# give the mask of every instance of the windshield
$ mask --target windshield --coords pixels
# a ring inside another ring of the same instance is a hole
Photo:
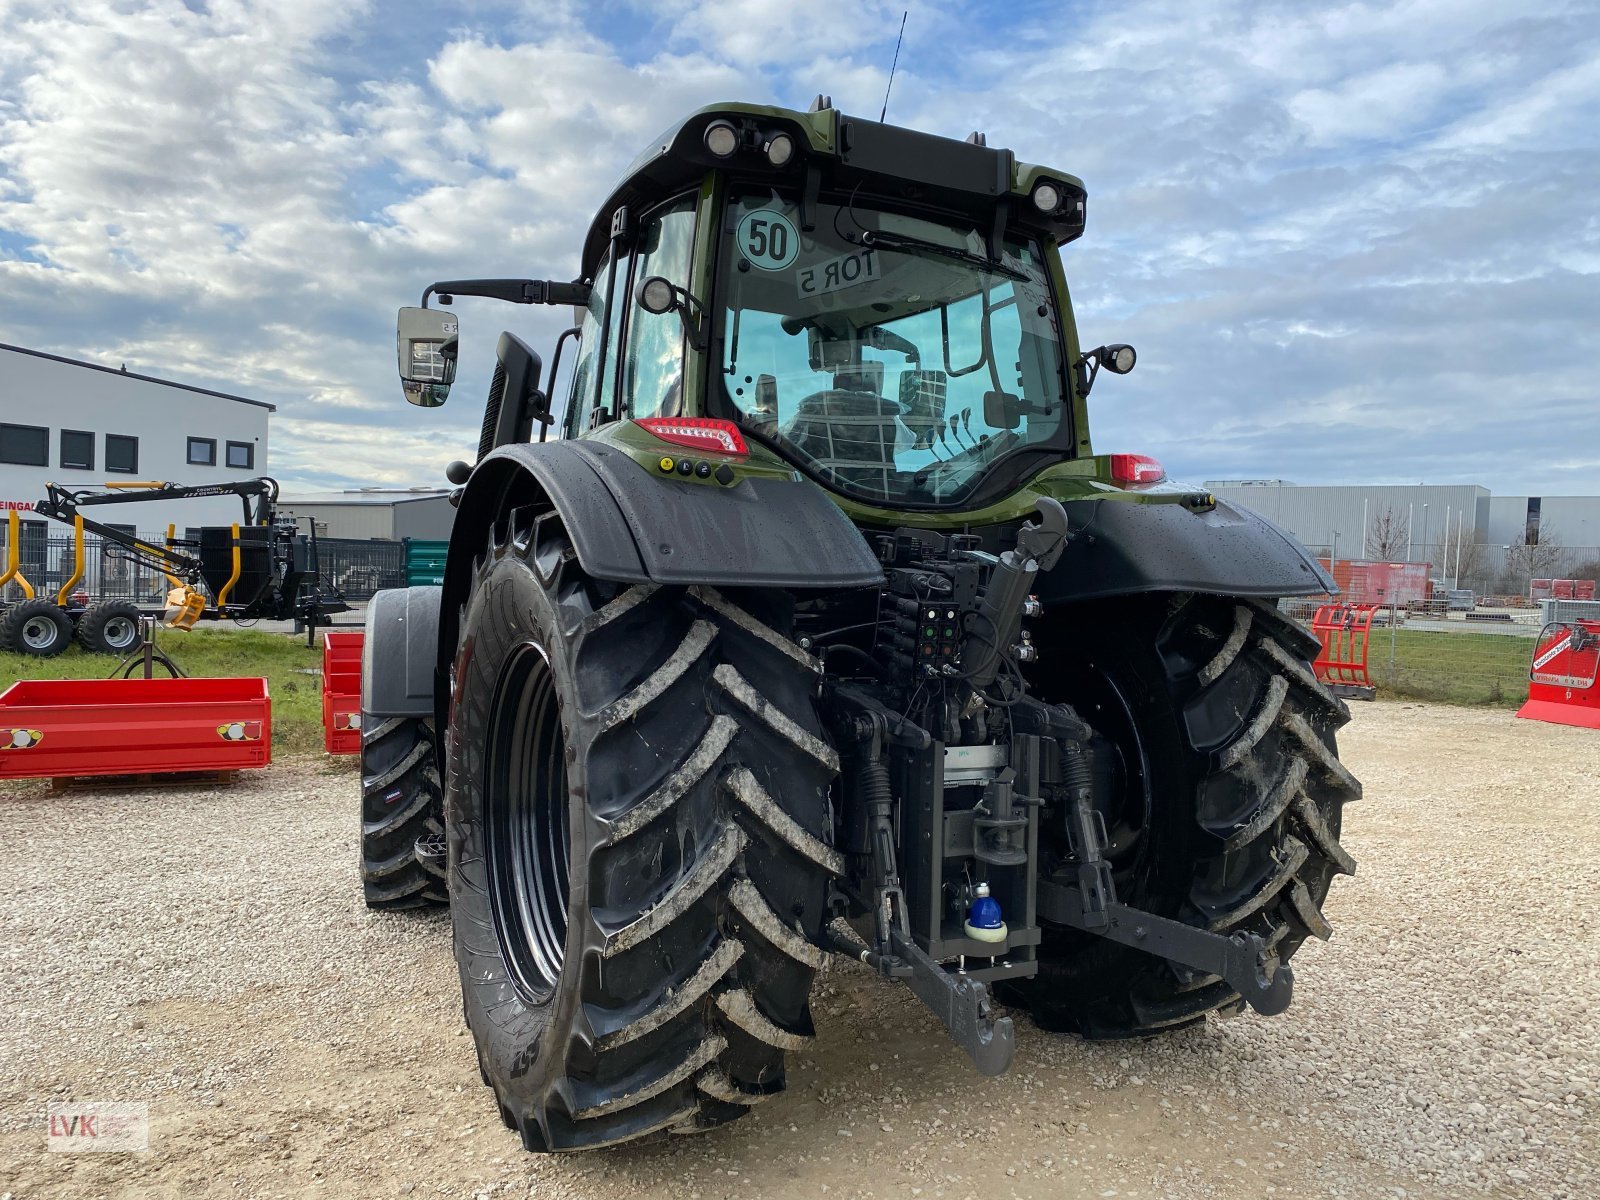
[[[832,488],[875,502],[950,504],[963,502],[1001,460],[1025,448],[1070,447],[1067,410],[1062,397],[1062,337],[1041,256],[1035,243],[1006,239],[1001,263],[990,262],[981,230],[847,205],[815,204],[814,230],[802,232],[797,200],[768,191],[737,194],[730,201],[721,227],[719,327],[723,400],[745,426]]]

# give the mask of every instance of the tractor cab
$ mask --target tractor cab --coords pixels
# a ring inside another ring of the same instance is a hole
[[[576,282],[482,280],[435,284],[429,291],[580,306],[568,393],[559,405],[538,391],[539,357],[503,338],[496,389],[520,379],[524,397],[492,393],[479,454],[557,423],[563,438],[598,437],[627,447],[645,466],[661,447],[625,422],[708,421],[775,468],[799,471],[845,502],[903,510],[974,508],[1006,496],[1050,463],[1091,454],[1084,401],[1096,369],[1130,370],[1134,352],[1125,346],[1080,353],[1057,248],[1082,234],[1086,200],[1082,183],[1065,173],[1025,164],[975,134],[962,142],[841,115],[820,96],[809,113],[747,105],[713,105],[678,123],[637,160],[592,223]],[[401,373],[413,403],[441,403],[453,377],[456,318],[427,310],[402,312]]]

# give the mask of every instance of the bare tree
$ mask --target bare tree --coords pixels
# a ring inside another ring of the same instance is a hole
[[[1369,560],[1382,561],[1395,561],[1402,557],[1407,547],[1407,536],[1406,521],[1391,507],[1385,507],[1371,518],[1367,529],[1364,553]]]
[[[1536,544],[1528,544],[1525,533],[1507,551],[1507,570],[1524,583],[1533,578],[1548,578],[1556,575],[1564,553],[1564,546],[1554,530],[1547,525],[1542,525],[1538,532]]]
[[[1451,577],[1455,579],[1468,581],[1464,584],[1458,582],[1458,586],[1466,586],[1480,592],[1489,590],[1489,580],[1486,573],[1486,561],[1485,546],[1476,543],[1462,542],[1452,555]]]

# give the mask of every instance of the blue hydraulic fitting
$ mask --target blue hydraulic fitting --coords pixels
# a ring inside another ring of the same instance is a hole
[[[975,897],[970,906],[964,929],[966,936],[976,940],[991,943],[1001,943],[1007,940],[1008,932],[998,901],[991,897],[988,882],[980,882],[975,885]]]

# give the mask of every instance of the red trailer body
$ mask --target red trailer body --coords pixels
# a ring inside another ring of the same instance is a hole
[[[271,704],[265,678],[99,679],[95,680],[23,680],[0,694],[0,778],[54,778],[224,771],[267,766],[271,757]]]
[[[330,632],[324,634],[322,709],[326,752],[330,754],[355,754],[360,752],[361,666],[365,632]]]
[[[1529,699],[1515,715],[1519,717],[1600,730],[1600,625],[1600,621],[1579,620],[1575,622],[1555,622],[1545,626],[1537,642],[1530,672]]]
[[[1430,593],[1429,576],[1430,566],[1426,563],[1387,562],[1356,560],[1324,560],[1323,564],[1330,572],[1340,590],[1340,600],[1346,604],[1387,606],[1393,604],[1404,608],[1409,602],[1427,599]]]

